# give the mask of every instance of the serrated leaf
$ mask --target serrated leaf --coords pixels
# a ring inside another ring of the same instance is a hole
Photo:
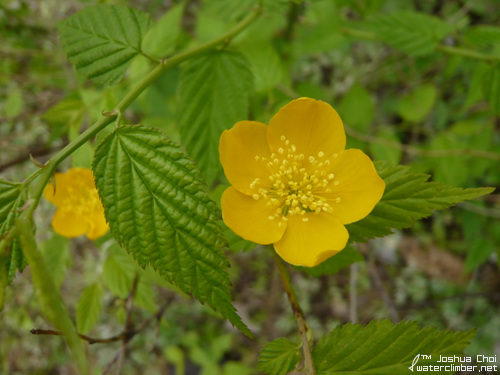
[[[438,365],[439,355],[453,356],[462,354],[464,349],[475,334],[474,330],[453,332],[448,330],[438,330],[433,327],[426,327],[421,330],[415,322],[403,322],[394,324],[388,320],[373,321],[366,326],[358,324],[348,324],[337,327],[329,334],[324,336],[318,343],[313,352],[313,358],[318,375],[348,374],[359,375],[365,374],[396,375],[410,373],[409,368],[417,354],[431,355],[431,359],[424,359],[421,355],[416,365]],[[418,372],[416,366],[414,372]]]
[[[7,272],[7,284],[11,283],[18,269],[22,272],[26,266],[26,262],[23,256],[19,240],[16,238],[8,243],[3,237],[13,228],[16,219],[19,215],[21,209],[25,203],[27,198],[27,191],[21,183],[13,183],[6,180],[0,179],[0,258],[4,257],[3,266],[5,267],[2,272]]]
[[[489,103],[492,110],[495,115],[500,115],[500,63],[497,63],[489,68],[484,74],[483,79],[483,89],[485,96]]]
[[[430,84],[426,84],[416,88],[411,92],[403,96],[399,101],[398,112],[406,121],[415,122],[420,122],[428,115],[435,103],[437,95],[437,91],[435,86]]]
[[[143,268],[150,265],[165,279],[176,284],[186,293],[191,293],[202,303],[206,302],[245,334],[253,336],[236,313],[231,301],[229,276],[225,270],[229,265],[221,249],[225,241],[216,222],[221,216],[214,202],[209,199],[202,177],[195,164],[178,145],[171,141],[159,130],[142,126],[124,126],[116,129],[99,145],[94,156],[93,167],[96,183],[112,233],[120,245],[126,249]]]
[[[316,277],[327,275],[332,275],[338,273],[342,269],[347,267],[352,264],[356,262],[363,261],[364,257],[357,251],[353,247],[348,245],[343,250],[321,263],[317,266],[313,267],[295,267],[298,269],[306,273],[311,276]]]
[[[300,353],[299,355],[300,345],[297,343],[293,342],[286,338],[278,338],[266,344],[260,353],[258,361],[258,368],[259,370],[271,375],[285,375],[294,369],[300,359]]]
[[[102,291],[101,287],[98,283],[94,283],[85,288],[80,297],[77,303],[76,316],[77,324],[77,328],[80,333],[85,334],[91,331],[97,321],[98,321],[101,310],[101,301]]]
[[[386,14],[379,14],[372,20],[371,24],[379,39],[391,46],[411,56],[420,56],[432,53],[435,49],[438,42],[453,30],[453,26],[443,21],[436,17],[421,13],[408,11],[398,11]]]
[[[450,186],[437,182],[428,182],[430,175],[421,173],[413,173],[409,172],[410,167],[404,166],[386,167],[384,163],[377,162],[375,166],[380,177],[384,179],[386,187],[383,197],[370,214],[362,220],[346,226],[350,235],[350,242],[363,242],[371,238],[385,236],[391,233],[391,228],[398,229],[410,227],[417,220],[431,215],[434,210],[447,208],[461,202],[490,193],[496,189],[488,187],[464,189]]]
[[[132,8],[120,5],[109,5],[102,4],[94,6],[87,7],[66,19],[58,23],[63,48],[67,55],[70,62],[75,65],[76,69],[85,76],[99,84],[114,84],[122,79],[132,58],[141,52],[141,41],[151,23],[151,18],[147,14]]]
[[[181,30],[180,25],[184,9],[186,2],[181,2],[170,9],[157,21],[154,24],[144,37],[142,48],[144,52],[154,57],[161,58],[170,54],[175,50],[176,42]]]
[[[215,51],[189,62],[182,73],[180,87],[180,98],[178,112],[181,139],[190,155],[196,160],[209,186],[218,177],[222,175],[222,169],[219,159],[218,149],[220,136],[224,130],[232,127],[238,121],[248,118],[249,96],[252,86],[252,78],[246,59],[239,53],[227,51]]]

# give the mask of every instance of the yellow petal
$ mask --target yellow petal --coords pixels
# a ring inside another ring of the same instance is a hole
[[[233,187],[229,187],[223,194],[221,199],[221,203],[224,223],[237,234],[243,238],[261,244],[268,244],[273,243],[281,239],[286,228],[286,222],[273,216],[277,206],[271,206],[265,205],[268,201],[261,197],[257,200],[241,193]],[[271,215],[274,219],[268,219]]]
[[[44,190],[43,194],[46,199],[57,207],[63,206],[67,200],[68,194],[68,177],[66,173],[57,173],[54,175],[55,185],[51,183],[47,184]]]
[[[276,152],[280,148],[288,147],[292,145],[296,147],[296,154],[304,154],[307,161],[311,157],[316,159],[321,155],[326,158],[330,157],[332,154],[341,152],[345,147],[346,140],[345,133],[342,121],[337,113],[328,103],[308,98],[301,98],[291,102],[282,108],[271,120],[268,129],[267,138],[272,152]],[[285,139],[289,141],[289,145],[283,146]]]
[[[348,149],[341,153],[332,165],[327,174],[333,173],[334,177],[327,187],[322,189],[316,193],[326,198],[328,203],[332,208],[332,215],[339,219],[341,223],[348,224],[360,220],[369,214],[380,200],[385,189],[385,182],[379,177],[373,164],[369,157],[359,149]],[[325,193],[326,189],[331,189],[331,192]]]
[[[109,229],[109,226],[105,218],[104,211],[101,207],[101,209],[94,211],[87,219],[88,224],[88,228],[86,234],[89,239],[96,239],[106,234]]]
[[[346,245],[349,235],[346,229],[337,219],[326,213],[309,213],[305,215],[299,215],[289,216],[287,229],[281,240],[273,245],[275,250],[285,261],[294,265],[313,267],[319,264],[326,259],[343,249]],[[304,217],[308,220],[303,222]]]
[[[74,203],[75,196],[80,197],[86,197],[92,192],[96,190],[92,171],[86,168],[71,168],[65,173],[56,173],[54,177],[55,185],[49,183],[45,188],[43,194],[46,199],[57,207],[61,207],[70,205]]]
[[[266,183],[273,170],[266,165],[269,161],[270,153],[266,137],[267,125],[259,122],[251,121],[242,121],[235,124],[233,128],[229,130],[225,130],[221,136],[219,149],[220,159],[222,165],[226,176],[228,180],[236,189],[245,194],[252,195],[258,191],[259,184],[254,184],[252,189],[250,185],[258,178]]]
[[[80,215],[76,214],[73,210],[65,208],[61,208],[57,210],[57,211],[52,220],[52,226],[56,232],[62,236],[71,238],[80,236],[86,233],[88,226],[85,218]]]

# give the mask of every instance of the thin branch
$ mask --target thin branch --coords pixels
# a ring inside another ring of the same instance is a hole
[[[313,361],[312,356],[310,339],[309,338],[311,333],[306,321],[290,280],[288,272],[280,257],[273,251],[276,265],[278,269],[286,292],[296,320],[301,338],[305,365],[306,366],[308,375],[316,375],[316,372]]]

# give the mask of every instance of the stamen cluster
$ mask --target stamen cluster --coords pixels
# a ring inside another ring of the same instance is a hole
[[[330,158],[326,158],[324,151],[319,151],[317,155],[311,155],[307,156],[302,153],[298,153],[295,145],[293,145],[283,134],[280,138],[282,145],[276,152],[271,154],[269,159],[258,155],[254,156],[256,161],[265,163],[271,173],[266,181],[259,178],[254,179],[250,186],[256,192],[251,195],[256,200],[263,199],[267,200],[266,205],[276,207],[274,214],[269,216],[269,220],[280,220],[287,221],[288,216],[301,215],[304,222],[308,221],[306,213],[332,212],[332,207],[320,193],[332,193],[331,184],[338,185],[339,181],[335,179],[335,174],[326,172],[331,163],[331,159],[335,159],[339,155],[333,154]],[[335,202],[340,203],[340,197],[336,197]],[[282,221],[277,225],[282,226]]]

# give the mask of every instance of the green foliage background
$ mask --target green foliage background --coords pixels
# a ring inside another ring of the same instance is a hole
[[[292,98],[307,96],[326,101],[338,110],[345,123],[349,147],[360,148],[372,156],[390,188],[373,215],[349,228],[353,240],[360,241],[390,233],[390,228],[399,228],[393,235],[347,249],[315,269],[294,271],[293,278],[310,326],[322,338],[313,352],[323,374],[340,370],[328,354],[345,334],[362,340],[367,333],[382,335],[388,322],[373,323],[363,331],[358,325],[339,326],[354,319],[365,324],[374,319],[414,320],[422,326],[465,331],[477,326],[477,333],[467,351],[474,354],[497,355],[500,341],[499,287],[500,205],[497,192],[439,213],[404,230],[435,210],[487,193],[481,189],[457,190],[500,185],[499,163],[500,67],[500,5],[494,0],[462,1],[336,0],[287,1],[264,0],[262,14],[227,47],[176,65],[137,98],[121,122],[154,126],[184,149],[166,139],[157,145],[157,157],[170,160],[172,166],[193,172],[196,163],[203,176],[185,172],[171,188],[153,186],[161,198],[185,193],[193,201],[177,202],[181,220],[219,214],[206,197],[187,185],[207,183],[209,196],[217,203],[227,182],[218,163],[217,146],[220,133],[239,120],[250,119],[265,122]],[[268,249],[246,242],[221,225],[228,244],[223,248],[232,267],[211,278],[215,284],[196,283],[191,271],[199,266],[195,259],[186,273],[176,272],[176,259],[148,258],[149,233],[135,233],[120,225],[120,215],[135,215],[117,208],[107,216],[120,243],[133,255],[126,254],[109,235],[93,243],[83,238],[69,241],[56,235],[49,226],[53,208],[43,201],[36,215],[38,246],[79,332],[95,337],[107,337],[119,332],[126,320],[126,299],[138,274],[133,321],[139,324],[166,306],[162,319],[135,337],[122,373],[228,374],[285,373],[296,365],[298,334]],[[35,169],[27,154],[42,162],[113,108],[157,63],[153,62],[221,36],[247,15],[257,2],[251,0],[106,2],[106,8],[86,8],[93,20],[106,20],[109,29],[90,40],[74,32],[85,29],[87,20],[74,13],[97,1],[0,1],[0,171],[6,180],[21,181]],[[0,316],[0,373],[15,374],[75,371],[62,340],[53,336],[29,336],[31,328],[48,328],[28,275],[39,271],[30,268],[14,277],[16,268],[24,269],[18,241],[13,243],[11,259],[0,261],[9,270],[4,309]],[[149,165],[150,153],[130,145],[148,134],[128,134],[126,126],[112,132],[112,126],[100,133],[96,140],[77,150],[59,169],[94,164],[99,189],[105,189],[106,163],[99,165],[120,138],[122,148],[137,152],[134,160]],[[90,366],[97,371],[107,366],[119,343],[89,346]],[[187,237],[210,242],[222,253],[223,239],[216,227],[196,227],[194,218]],[[0,199],[11,207],[22,207],[26,199],[17,186],[0,182]],[[258,339],[252,342],[186,293],[206,302],[245,332],[247,324]],[[392,373],[398,373],[412,358],[404,344]],[[108,191],[102,199],[121,203],[126,192]],[[2,234],[16,219],[2,209]],[[454,351],[459,352],[473,335],[464,331]],[[123,39],[106,38],[121,23]],[[225,257],[213,260],[216,270],[227,268]],[[228,291],[229,283],[240,318],[235,316]],[[401,323],[396,330],[409,332],[417,328]],[[186,257],[182,243],[178,241],[177,257]],[[98,44],[107,50],[101,55],[89,47]],[[428,327],[419,333],[431,337],[436,332]],[[122,187],[136,180],[125,175]],[[136,264],[152,264],[159,272]],[[268,351],[258,354],[266,342]],[[201,245],[198,254],[206,254]]]

